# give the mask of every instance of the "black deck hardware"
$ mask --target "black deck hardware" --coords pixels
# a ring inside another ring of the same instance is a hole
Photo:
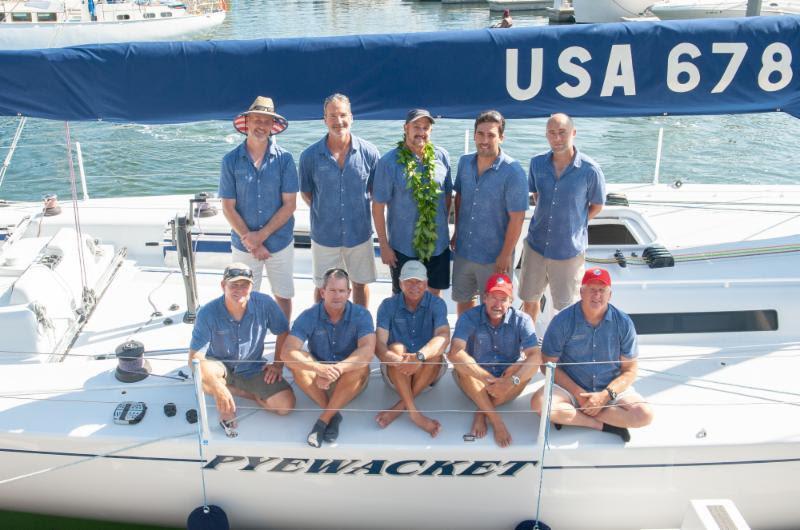
[[[675,263],[674,258],[670,252],[666,248],[661,245],[653,245],[648,247],[643,251],[642,256],[643,258],[650,268],[674,267]]]
[[[629,206],[629,202],[626,195],[622,193],[607,193],[605,206]]]

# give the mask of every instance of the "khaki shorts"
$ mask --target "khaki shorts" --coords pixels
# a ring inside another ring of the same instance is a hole
[[[584,254],[582,253],[572,258],[564,260],[557,260],[546,258],[531,248],[525,240],[522,261],[519,288],[519,298],[526,302],[537,301],[541,299],[548,284],[553,298],[552,303],[555,310],[562,310],[578,300],[580,283],[584,272]]]
[[[278,393],[285,390],[291,390],[290,386],[283,377],[279,381],[269,384],[264,381],[264,375],[263,370],[250,375],[244,376],[236,374],[230,367],[220,362],[225,368],[225,376],[226,384],[254,395],[260,399],[265,400]]]
[[[294,294],[293,276],[294,246],[291,242],[287,247],[271,255],[269,259],[262,261],[255,258],[250,252],[241,251],[232,246],[232,262],[240,262],[248,265],[253,271],[254,291],[260,290],[263,274],[263,269],[266,268],[267,275],[273,295],[285,299],[293,298]]]
[[[422,390],[423,393],[426,392],[436,385],[443,376],[447,371],[448,364],[442,359],[440,366],[439,372],[429,386]],[[388,375],[388,367],[389,365],[385,363],[381,363],[380,368],[381,374],[385,384],[393,390],[396,391],[396,388],[394,384],[391,380]]]
[[[364,242],[353,247],[329,247],[318,244],[312,240],[311,245],[314,282],[317,287],[322,287],[323,279],[325,272],[334,268],[342,268],[346,270],[350,278],[354,283],[363,284],[373,283],[376,279],[376,269],[374,249],[371,237]]]
[[[487,281],[491,275],[495,273],[495,263],[487,264],[480,264],[456,255],[453,266],[451,295],[454,302],[470,302],[477,295],[482,296]]]

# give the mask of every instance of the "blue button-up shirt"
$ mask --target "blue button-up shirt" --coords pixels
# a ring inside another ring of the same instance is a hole
[[[198,312],[191,339],[190,349],[201,352],[205,347],[207,357],[220,360],[238,374],[251,375],[262,370],[266,362],[263,358],[265,338],[268,330],[277,335],[289,331],[288,320],[275,301],[268,295],[258,292],[252,292],[241,321],[236,321],[226,309],[223,295],[203,306]]]
[[[380,155],[378,149],[372,144],[354,135],[351,136],[351,145],[342,169],[327,147],[327,134],[321,140],[310,146],[301,154],[299,163],[300,185],[301,192],[312,194],[312,201],[310,213],[311,239],[318,244],[330,247],[354,247],[368,240],[372,233],[372,224],[368,186],[373,181],[375,168]]]
[[[620,357],[631,359],[638,357],[637,337],[634,325],[629,316],[610,304],[603,319],[598,326],[594,327],[585,320],[580,301],[558,313],[550,323],[545,334],[542,347],[543,355],[556,358],[558,363],[587,363],[558,365],[573,381],[586,391],[596,392],[604,389],[620,374]]]
[[[538,193],[538,199],[529,227],[527,241],[531,248],[546,258],[562,260],[571,258],[584,252],[588,245],[588,212],[590,204],[601,205],[605,203],[605,183],[603,173],[596,162],[576,150],[573,160],[557,179],[552,161],[552,150],[531,158],[529,177],[530,192]]]
[[[460,196],[455,253],[461,257],[480,264],[494,263],[503,247],[511,212],[527,211],[528,205],[528,188],[524,171],[518,162],[501,151],[491,166],[478,176],[477,153],[464,155],[460,158],[454,189]]]
[[[292,155],[280,147],[271,139],[260,168],[256,169],[246,147],[246,141],[228,153],[223,159],[219,187],[219,198],[236,200],[236,210],[251,231],[259,230],[268,223],[283,204],[282,193],[297,193],[299,189],[298,176]],[[271,253],[278,252],[293,242],[294,217],[291,217],[286,223],[265,240],[264,245]],[[238,234],[231,231],[232,246],[242,251],[246,251]]]
[[[377,327],[389,331],[388,344],[402,343],[408,352],[417,352],[432,339],[437,328],[448,325],[446,303],[441,298],[426,291],[416,308],[413,312],[408,309],[403,294],[399,293],[384,300],[379,307],[377,315]]]
[[[484,303],[462,314],[458,319],[452,339],[464,340],[467,344],[466,352],[473,357],[480,366],[496,377],[500,377],[507,368],[518,360],[522,351],[528,348],[536,347],[538,343],[533,322],[529,315],[512,307],[507,312],[503,320],[498,327],[493,327],[486,312]]]
[[[293,323],[290,334],[307,343],[309,352],[316,360],[324,362],[339,362],[350,356],[357,348],[359,339],[374,332],[374,328],[371,314],[361,306],[348,301],[343,316],[336,324],[332,323],[321,302],[302,312]]]
[[[392,248],[409,257],[417,257],[416,251],[413,246],[413,235],[419,215],[417,205],[408,186],[404,168],[397,162],[397,147],[384,155],[379,161],[376,169],[373,187],[373,201],[387,204],[388,212],[388,235],[389,243]],[[435,147],[435,179],[443,193],[439,197],[436,216],[437,232],[437,240],[433,255],[438,255],[445,251],[449,243],[449,233],[445,202],[445,197],[451,195],[453,188],[449,156],[445,150]],[[424,173],[424,167],[419,161],[417,170]]]

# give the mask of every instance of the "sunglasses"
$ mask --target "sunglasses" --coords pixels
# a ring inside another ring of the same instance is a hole
[[[341,268],[332,268],[327,270],[324,274],[324,279],[327,279],[334,275],[338,276],[342,276],[349,279],[349,275],[348,275],[347,271]]]
[[[253,276],[252,270],[248,269],[235,268],[231,269],[226,269],[224,273],[224,279],[228,279],[236,277],[252,278]]]

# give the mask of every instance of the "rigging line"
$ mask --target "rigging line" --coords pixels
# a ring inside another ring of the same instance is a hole
[[[549,444],[550,426],[552,398],[547,400],[547,404],[544,437],[542,445],[539,462],[539,476],[538,487],[535,522],[534,530],[539,530],[540,513],[544,473],[544,465],[546,450]],[[551,367],[547,370],[550,386],[550,396],[552,396],[555,369]]]
[[[666,376],[671,378],[685,380],[691,380],[720,385],[745,389],[750,390],[768,392],[778,394],[782,394],[796,397],[800,397],[800,393],[780,390],[762,387],[753,386],[727,382],[688,375],[684,375],[662,370],[654,370],[646,368],[641,368],[642,371],[648,372],[653,374]]]
[[[85,258],[83,249],[84,243],[78,205],[77,186],[72,155],[72,147],[69,122],[65,120],[65,131],[67,146],[67,156],[70,178],[70,184],[72,199],[73,211],[77,240],[77,247],[79,264],[81,277],[83,302],[85,303],[88,286]]]
[[[643,400],[644,401],[629,402],[626,404],[649,404],[655,407],[729,407],[785,405],[800,406],[800,401],[780,400],[734,393],[733,394],[757,399],[757,401],[723,402],[678,402]],[[0,395],[0,399],[34,402],[67,403],[94,405],[118,405],[120,400],[99,400],[61,399],[57,397],[43,397]],[[462,414],[473,414],[477,412],[498,412],[504,414],[538,414],[531,409],[513,410],[485,410],[472,408],[466,409],[436,408],[420,408],[419,412],[423,413],[438,414],[453,413]],[[336,408],[322,408],[314,406],[312,407],[297,407],[292,409],[293,412],[319,412],[324,410],[344,412],[367,413],[371,414],[391,411],[391,408],[354,408],[350,407]],[[262,406],[241,404],[237,403],[236,409],[256,412],[264,410]],[[623,406],[623,404],[607,404],[596,408],[615,408]],[[716,390],[716,389],[687,384],[689,386],[705,390]],[[175,402],[177,406],[187,406],[188,402]],[[196,405],[197,401],[193,400],[191,404]],[[579,406],[576,410],[585,410]]]
[[[177,439],[192,435],[195,432],[191,431],[190,432],[174,435],[170,435],[144,441],[104,453],[80,459],[57,466],[53,466],[36,471],[0,480],[0,486],[15,482],[24,479],[67,468],[83,463],[89,462],[101,458],[105,458],[116,454],[162,441],[173,439]]]
[[[0,170],[0,187],[2,187],[8,167],[17,147],[17,144],[27,119],[25,116],[21,116],[10,147],[5,159]]]
[[[800,214],[800,211],[796,210],[782,210],[763,208],[764,209],[750,208],[734,208],[735,203],[731,203],[731,205],[727,207],[715,207],[698,205],[682,204],[649,203],[652,206],[669,206],[677,208],[716,211],[747,212],[756,213],[776,213],[791,214],[795,215]],[[632,203],[637,203],[634,201],[628,201]],[[644,205],[648,205],[648,203],[643,203]]]

